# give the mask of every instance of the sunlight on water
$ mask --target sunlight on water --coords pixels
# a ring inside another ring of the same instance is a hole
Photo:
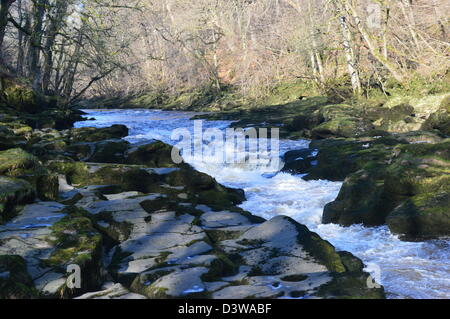
[[[280,214],[288,216],[307,226],[341,250],[350,251],[366,263],[378,265],[381,269],[381,283],[391,298],[450,298],[450,240],[438,240],[423,242],[403,242],[389,232],[388,227],[367,228],[357,225],[346,228],[336,225],[328,225],[320,224],[324,205],[335,199],[343,183],[324,181],[304,181],[301,177],[283,173],[265,175],[263,171],[247,166],[229,165],[209,163],[191,163],[195,168],[216,178],[218,182],[228,186],[242,188],[246,191],[247,201],[240,206],[256,215],[269,219]],[[188,119],[196,113],[180,112],[168,112],[151,110],[97,110],[88,112],[90,117],[94,117],[97,121],[79,122],[76,127],[96,126],[102,127],[118,124],[124,124],[130,128],[130,135],[127,139],[131,142],[138,142],[155,139],[174,144],[170,137],[174,129],[185,127],[192,131],[192,122]],[[308,141],[281,141],[280,145],[281,153],[288,151],[308,147]],[[229,121],[203,122],[204,129],[215,127],[223,130],[230,125]]]

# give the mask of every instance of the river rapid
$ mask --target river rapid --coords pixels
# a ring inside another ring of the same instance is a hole
[[[247,201],[239,206],[255,215],[268,219],[278,215],[286,215],[305,225],[311,230],[330,242],[339,250],[349,251],[364,261],[367,269],[378,282],[383,285],[389,298],[450,298],[450,239],[444,239],[421,242],[402,242],[385,227],[368,228],[358,225],[345,228],[338,225],[323,225],[321,221],[324,206],[336,198],[343,183],[320,180],[314,181],[304,181],[301,177],[279,172],[266,173],[260,169],[245,165],[230,165],[222,163],[206,163],[191,160],[190,164],[200,171],[211,175],[220,183],[230,187],[245,189]],[[83,110],[94,120],[76,123],[76,127],[104,127],[116,124],[126,125],[130,130],[130,135],[126,138],[130,143],[143,142],[155,139],[171,144],[178,142],[170,139],[174,129],[185,128],[193,132],[194,123],[189,119],[196,114],[187,112],[170,112],[154,110]],[[309,142],[305,140],[294,141],[290,140],[280,140],[280,156],[290,150],[296,150],[308,147]],[[230,126],[230,121],[206,121],[202,123],[204,129],[213,128],[223,130]]]

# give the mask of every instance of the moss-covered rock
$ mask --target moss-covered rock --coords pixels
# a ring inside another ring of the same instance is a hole
[[[361,170],[349,176],[345,181],[336,200],[330,203],[325,206],[322,221],[324,224],[333,223],[348,226],[355,224],[363,224],[367,226],[376,226],[384,224],[386,217],[405,196],[400,195],[396,195],[386,192],[384,186],[384,180],[375,174],[364,170]]]
[[[52,233],[48,236],[48,241],[56,247],[50,257],[44,261],[45,265],[54,268],[65,274],[68,265],[78,265],[81,270],[81,287],[77,294],[88,291],[97,289],[101,286],[102,278],[102,236],[97,232],[93,226],[92,221],[88,218],[89,214],[81,209],[72,207],[65,210],[66,216],[51,226]],[[70,296],[74,293],[64,285],[59,293],[63,296]]]
[[[116,163],[123,164],[126,160],[126,153],[129,147],[129,142],[122,140],[107,140],[105,141],[99,142],[93,145],[94,150],[92,155],[87,160],[88,162],[103,163]]]
[[[62,175],[66,176],[68,183],[75,186],[78,185],[86,185],[89,175],[89,170],[87,164],[82,162],[68,161],[52,161],[47,164],[47,166],[51,171],[56,173]]]
[[[23,135],[19,135],[15,134],[13,130],[8,126],[1,123],[0,126],[0,151],[6,150],[11,148],[15,148],[23,146],[25,146],[27,142],[27,138]]]
[[[114,126],[103,128],[97,128],[91,127],[77,128],[70,130],[70,138],[72,142],[97,142],[112,139],[119,139],[128,136],[129,132],[127,127],[123,125],[112,125]]]
[[[373,283],[373,280],[368,273],[356,273],[334,274],[332,281],[320,287],[317,294],[321,297],[329,299],[382,299],[386,298],[383,286],[371,288],[368,287],[368,282]]]
[[[325,179],[335,181],[342,181],[350,174],[355,172],[363,168],[368,164],[374,167],[382,166],[386,164],[392,156],[392,146],[402,143],[388,136],[375,139],[370,138],[357,140],[349,139],[330,139],[318,141],[313,141],[310,146],[310,149],[317,150],[318,156],[309,159],[315,160],[315,164],[304,170],[297,171],[300,173],[307,173],[306,180],[319,179]]]
[[[430,116],[423,124],[422,129],[427,130],[436,130],[445,135],[450,137],[450,95],[442,100],[440,108],[430,115]]]
[[[448,198],[445,194],[450,193],[450,143],[445,139],[442,143],[430,144],[399,144],[391,149],[391,159],[378,163],[369,160],[362,169],[350,175],[346,180],[336,200],[326,205],[323,217],[323,223],[336,223],[346,226],[361,223],[368,226],[387,224],[394,233],[402,234],[409,239],[432,238],[450,235],[448,224]]]
[[[18,176],[22,174],[28,170],[32,170],[40,167],[39,160],[34,156],[30,154],[19,148],[15,148],[0,152],[0,174],[11,176]]]
[[[130,150],[128,153],[126,163],[129,164],[145,165],[149,167],[159,168],[160,167],[174,167],[178,166],[172,159],[172,153],[173,147],[160,141],[156,141],[149,144],[139,146]]]
[[[31,276],[28,274],[25,260],[21,256],[13,255],[0,255],[0,299],[29,299],[38,297],[38,291],[34,288]]]
[[[84,113],[79,110],[68,108],[56,108],[54,107],[49,109],[48,108],[36,114],[21,114],[25,122],[30,126],[35,129],[45,129],[52,128],[56,129],[61,130],[72,128],[75,122],[84,120],[82,116]]]
[[[372,121],[377,129],[384,130],[390,132],[404,132],[413,131],[419,129],[421,125],[420,120],[416,116],[414,107],[408,104],[400,104],[394,106],[390,108],[386,107],[372,107],[367,109],[365,115],[367,117]]]
[[[194,170],[190,165],[182,164],[179,168],[164,176],[164,182],[172,186],[179,187],[183,186],[186,193],[193,195],[191,201],[201,204],[205,204],[215,209],[220,210],[242,203],[245,199],[245,193],[241,190],[229,188],[219,184],[215,179],[208,175]]]
[[[20,112],[37,113],[41,111],[42,107],[40,103],[38,95],[30,88],[26,86],[19,83],[13,79],[8,77],[1,76],[1,79],[3,91],[2,93],[5,101],[8,106]]]
[[[49,173],[45,167],[39,162],[38,158],[18,148],[16,149],[10,149],[6,151],[0,152],[0,173],[10,177],[17,177],[28,181],[33,185],[39,198],[43,200],[56,200],[58,196],[58,177]]]
[[[403,203],[390,213],[386,220],[387,224],[392,232],[403,235],[407,238],[416,239],[421,239],[436,238],[442,236],[448,236],[450,233],[450,193],[446,192],[444,193],[426,193],[414,196]]]
[[[14,216],[17,212],[16,207],[33,201],[35,197],[35,191],[31,184],[26,181],[18,179],[0,176],[0,223],[2,223]]]
[[[285,154],[283,158],[284,163],[283,171],[293,173],[304,173],[310,171],[313,166],[317,165],[317,155],[318,151],[313,149],[305,149],[301,150],[290,151]]]

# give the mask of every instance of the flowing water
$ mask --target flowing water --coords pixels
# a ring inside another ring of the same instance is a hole
[[[343,183],[320,180],[314,181],[304,181],[301,177],[279,172],[275,174],[266,174],[260,169],[249,166],[196,162],[190,162],[196,169],[212,176],[219,182],[227,186],[245,189],[247,200],[240,206],[256,215],[269,219],[279,214],[290,216],[333,244],[337,249],[349,251],[364,261],[374,278],[385,287],[389,298],[450,298],[450,240],[444,239],[422,242],[402,242],[385,227],[368,228],[358,225],[345,228],[337,225],[325,225],[320,222],[325,204],[335,199]],[[131,142],[142,142],[155,139],[171,144],[176,144],[171,138],[172,131],[183,127],[193,131],[193,122],[189,120],[194,114],[186,112],[168,112],[153,110],[85,110],[95,121],[79,122],[76,127],[96,126],[94,127],[105,127],[114,124],[123,124],[130,128],[130,136],[126,138]],[[280,156],[287,151],[308,148],[309,141],[280,140]],[[211,128],[225,129],[230,125],[229,121],[202,122],[204,129]]]

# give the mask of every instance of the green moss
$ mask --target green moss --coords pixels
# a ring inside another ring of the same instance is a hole
[[[3,93],[7,104],[14,109],[21,112],[36,113],[40,111],[41,109],[38,97],[32,89],[16,82],[11,79],[6,79],[2,78],[2,87],[4,88]]]
[[[239,267],[231,260],[229,258],[226,254],[218,250],[213,253],[217,258],[212,261],[208,268],[208,272],[200,277],[204,281],[209,282],[213,282],[219,280],[224,277],[231,276],[237,273]]]
[[[103,128],[96,128],[92,127],[78,128],[72,129],[70,132],[70,138],[72,142],[95,142],[107,140],[112,139],[119,139],[128,136],[129,131],[127,127],[123,125],[112,125],[114,126]]]
[[[0,224],[6,221],[15,216],[18,211],[18,209],[21,205],[29,203],[33,201],[35,197],[35,191],[31,184],[26,181],[18,179],[11,178],[0,176]]]
[[[135,150],[130,151],[127,157],[127,163],[130,164],[146,165],[146,166],[154,168],[165,167],[177,167],[178,165],[173,162],[172,157],[172,151],[173,147],[162,142],[158,141],[153,143],[141,146]]]
[[[82,267],[90,263],[96,262],[95,258],[98,258],[99,250],[101,250],[102,238],[100,234],[94,229],[92,222],[86,215],[86,211],[72,207],[65,211],[67,215],[51,227],[52,233],[49,240],[58,248],[56,250],[45,263],[53,266],[62,267],[70,263],[78,265]]]
[[[4,276],[0,277],[0,299],[25,299],[36,298],[38,297],[38,293],[33,284],[33,281],[30,275],[28,274],[25,260],[21,256],[13,255],[0,255],[0,271]]]
[[[276,85],[271,89],[269,93],[267,98],[263,100],[263,103],[267,105],[277,105],[289,103],[299,101],[303,97],[312,96],[319,93],[316,88],[311,82],[307,81],[298,81],[294,82],[283,82]]]
[[[449,210],[450,204],[450,192],[440,193],[432,192],[434,193],[426,193],[414,196],[398,207],[387,217],[387,224],[392,232],[403,235],[407,239],[411,238],[415,239],[419,238],[423,239],[436,238],[450,235],[450,214]]]
[[[0,152],[0,174],[11,176],[18,176],[23,173],[24,170],[30,169],[34,169],[40,167],[39,159],[19,148],[14,148],[16,149],[12,149]]]
[[[331,282],[321,286],[317,292],[317,295],[321,297],[335,299],[385,299],[384,288],[369,288],[368,285],[369,275],[364,273],[346,273],[342,274],[334,274]]]
[[[323,240],[320,236],[315,233],[309,231],[306,226],[295,223],[297,230],[299,234],[297,239],[299,243],[303,246],[306,251],[319,262],[325,265],[329,271],[339,273],[346,271],[345,267],[340,257],[333,246],[327,241]]]
[[[79,162],[57,161],[52,161],[47,165],[50,170],[59,174],[65,175],[69,184],[76,185],[84,185],[88,182],[89,172],[87,165],[85,163]]]

